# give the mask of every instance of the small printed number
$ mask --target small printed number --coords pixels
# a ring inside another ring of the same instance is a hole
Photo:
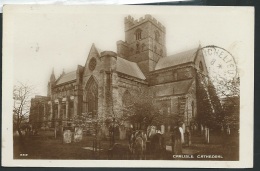
[[[28,154],[20,154],[20,156],[28,156]]]

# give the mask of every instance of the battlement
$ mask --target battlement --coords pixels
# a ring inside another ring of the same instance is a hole
[[[128,43],[121,40],[120,40],[116,42],[118,44],[116,45],[121,45],[128,46]]]
[[[126,31],[138,25],[147,21],[150,21],[151,22],[159,28],[164,32],[165,32],[165,27],[158,21],[149,14],[146,14],[145,17],[142,17],[137,20],[136,20],[131,16],[129,15],[127,18],[126,16],[124,21],[125,25],[125,29]]]

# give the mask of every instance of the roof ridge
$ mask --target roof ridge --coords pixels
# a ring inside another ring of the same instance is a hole
[[[76,71],[78,70],[73,70],[75,71],[71,71],[62,75],[60,75],[60,76],[56,81],[56,85],[58,85],[66,83],[77,79],[75,78],[76,76]]]
[[[194,48],[180,52],[167,56],[164,58],[170,57],[181,54],[187,52],[195,50],[199,49],[197,48],[199,47],[195,48]]]
[[[75,71],[71,71],[67,73],[63,74],[63,76],[69,74],[73,72],[76,72],[78,70],[73,70]]]
[[[122,71],[118,71],[122,68],[117,67],[117,71],[120,72],[121,72],[130,76],[145,80],[146,78],[145,76],[136,62],[133,62],[118,56],[118,60],[119,59],[123,62],[127,64],[127,63],[132,65],[132,67],[129,65],[123,67],[125,67],[126,67],[131,70],[130,73],[127,73],[127,69],[125,68]],[[120,65],[118,62],[116,63]],[[134,65],[134,69],[133,67]]]
[[[196,53],[198,48],[194,48],[181,52],[174,54],[173,55],[162,58],[161,57],[155,67],[155,71],[156,70],[162,69],[179,65],[195,61]]]

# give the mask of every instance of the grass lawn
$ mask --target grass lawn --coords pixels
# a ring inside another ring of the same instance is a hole
[[[93,154],[92,146],[93,148],[93,137],[84,135],[82,141],[77,143],[63,144],[61,136],[55,139],[53,132],[49,131],[41,131],[39,136],[33,136],[25,138],[25,144],[23,148],[19,144],[18,137],[14,137],[14,159],[58,159],[56,160],[64,159],[85,160],[98,159],[107,160],[108,158],[109,140],[103,140],[100,142],[101,150]],[[195,133],[192,137],[192,145],[188,147],[188,146],[183,145],[183,153],[188,154],[192,154],[196,151],[196,154],[205,155],[222,155],[224,159],[198,159],[201,160],[238,160],[238,153],[239,155],[238,146],[238,136],[232,136],[224,137],[217,134],[212,134],[210,138],[210,143],[206,144],[203,140],[203,136]],[[123,157],[119,155],[117,156],[114,155],[112,159],[131,159],[127,153],[128,145],[128,140],[116,140],[116,143],[122,144],[123,150],[117,153],[123,153]],[[169,152],[162,158],[157,158],[160,159],[172,160],[171,152]],[[171,146],[170,136],[166,134],[165,138],[167,146]],[[146,159],[155,159],[156,154],[149,154]],[[191,160],[189,159],[177,159],[180,160]]]
[[[109,149],[109,140],[105,140],[100,143],[101,147],[100,152],[95,155],[92,150],[94,137],[90,136],[83,136],[83,140],[80,142],[75,142],[67,144],[63,143],[61,137],[54,138],[53,133],[54,132],[47,131],[41,132],[39,136],[26,137],[25,142],[24,148],[20,147],[18,139],[14,137],[14,158],[17,159],[98,159],[107,159],[107,149]],[[19,155],[21,154],[28,154],[27,156]]]

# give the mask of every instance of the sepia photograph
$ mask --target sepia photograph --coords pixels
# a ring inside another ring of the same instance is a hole
[[[253,167],[253,98],[254,36],[254,9],[250,7],[197,7],[143,6],[73,6],[51,5],[6,5],[3,9],[3,77],[3,144],[2,151],[10,153],[3,159],[6,165],[42,166],[86,167],[151,167],[160,166],[165,163],[164,167]],[[126,160],[125,164],[116,160]],[[76,166],[73,161],[81,163]]]

